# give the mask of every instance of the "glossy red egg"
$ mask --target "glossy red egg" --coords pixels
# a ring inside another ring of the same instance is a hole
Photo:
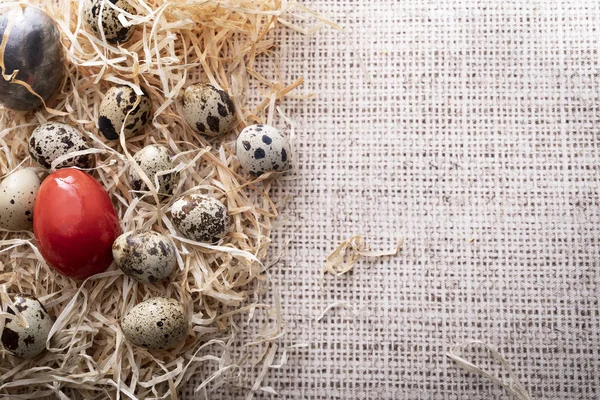
[[[34,209],[34,232],[38,247],[45,260],[62,275],[77,279],[83,279],[106,270],[113,260],[112,253],[112,244],[121,232],[118,218],[110,198],[99,182],[84,172],[71,168],[65,168],[52,173],[42,183],[35,200]]]

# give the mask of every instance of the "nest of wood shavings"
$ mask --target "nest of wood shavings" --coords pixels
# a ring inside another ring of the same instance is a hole
[[[262,379],[278,357],[284,363],[287,353],[280,354],[276,342],[286,330],[277,305],[260,304],[260,294],[270,288],[263,261],[268,249],[273,220],[278,216],[278,204],[269,196],[278,178],[268,173],[255,180],[241,172],[233,152],[235,135],[247,124],[263,122],[281,126],[290,137],[294,129],[276,114],[277,104],[303,83],[302,76],[287,84],[278,79],[268,79],[257,65],[267,63],[270,75],[278,76],[275,38],[269,33],[281,25],[308,34],[329,22],[294,2],[282,0],[140,0],[133,2],[137,15],[122,14],[123,21],[137,26],[133,39],[122,46],[113,46],[87,32],[82,17],[82,2],[70,0],[31,0],[25,3],[41,8],[58,21],[67,62],[67,78],[61,92],[45,108],[35,113],[17,113],[0,107],[0,172],[2,177],[19,168],[36,166],[28,154],[28,138],[36,126],[47,121],[65,122],[81,130],[94,147],[86,152],[95,159],[95,167],[88,171],[104,186],[113,199],[123,230],[152,229],[167,235],[177,247],[179,268],[169,280],[152,284],[137,283],[112,266],[106,272],[80,282],[62,276],[50,269],[37,250],[32,232],[0,232],[0,295],[3,301],[0,324],[3,329],[9,297],[19,291],[37,296],[56,319],[44,353],[32,360],[21,360],[0,349],[0,392],[14,398],[177,398],[178,389],[193,376],[201,383],[197,388],[206,398],[211,389],[231,384],[247,390],[250,398],[257,391],[273,392],[273,388],[260,386]],[[192,325],[185,341],[173,349],[150,351],[130,345],[124,338],[119,325],[120,318],[137,303],[154,295],[175,298],[185,304]],[[210,82],[230,92],[240,122],[230,136],[208,140],[193,133],[181,118],[179,99],[183,87],[196,82]],[[145,88],[153,101],[154,118],[142,136],[108,143],[95,127],[103,93],[114,84],[127,84],[139,93]],[[181,237],[170,223],[168,209],[177,198],[194,190],[215,196],[227,205],[233,225],[225,239],[217,245],[200,244]],[[127,178],[130,167],[140,172],[131,155],[150,143],[163,144],[175,154],[179,181],[173,195],[156,206],[157,194],[152,181],[144,179],[151,189],[141,197],[134,194]],[[241,355],[232,353],[232,344],[241,332],[248,338]],[[262,322],[260,330],[247,332],[248,321],[253,318]],[[296,22],[312,19],[314,25],[307,28]],[[2,8],[25,2],[4,2]],[[247,367],[259,371],[255,374],[242,371]]]

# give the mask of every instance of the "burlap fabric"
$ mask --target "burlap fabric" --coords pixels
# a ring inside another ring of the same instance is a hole
[[[345,28],[349,39],[327,28],[311,38],[287,31],[278,33],[283,73],[290,81],[301,75],[308,80],[303,90],[319,94],[313,101],[289,100],[283,110],[298,123],[296,146],[297,180],[285,182],[283,191],[292,195],[283,225],[276,231],[272,256],[285,251],[282,261],[271,268],[272,278],[280,289],[284,314],[292,328],[282,344],[307,343],[309,347],[293,351],[286,367],[270,370],[263,385],[272,386],[284,399],[509,399],[504,391],[475,376],[461,371],[444,355],[454,344],[472,339],[485,341],[504,354],[534,399],[600,399],[600,120],[600,4],[594,0],[565,1],[371,0],[331,0],[306,4],[330,16]],[[340,278],[327,277],[321,290],[319,273],[326,256],[343,240],[359,232],[376,249],[393,247],[396,237],[405,235],[406,243],[400,257],[361,261],[352,273]],[[481,351],[467,351],[465,355],[492,371],[491,360]],[[246,393],[222,389],[210,399],[242,399]],[[324,307],[345,300],[351,309],[336,308],[315,322]],[[362,56],[371,76],[371,85],[359,67],[358,56]],[[183,397],[194,398],[192,381]]]

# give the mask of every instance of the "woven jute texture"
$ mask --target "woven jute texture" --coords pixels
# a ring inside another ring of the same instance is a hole
[[[308,80],[302,91],[318,93],[314,100],[287,100],[283,111],[296,122],[296,180],[284,182],[282,192],[292,196],[275,236],[271,256],[284,255],[269,271],[281,294],[283,312],[291,327],[281,346],[306,342],[307,347],[291,351],[287,366],[269,370],[263,384],[275,388],[284,399],[510,399],[506,393],[479,377],[461,371],[444,355],[454,344],[477,338],[497,348],[506,358],[534,399],[600,399],[600,94],[600,3],[595,0],[563,1],[329,0],[307,4],[343,25],[348,36],[326,29],[311,38],[289,31],[278,32],[282,71],[289,81],[303,75]],[[321,289],[320,272],[325,258],[341,241],[361,233],[374,250],[391,248],[400,235],[407,239],[400,256],[361,261],[348,276],[326,277]],[[483,352],[467,351],[464,355],[486,368],[495,370]],[[242,399],[246,393],[222,388],[211,399]],[[317,322],[320,311],[336,301],[346,301],[352,309],[335,308]],[[361,70],[357,56],[362,56],[371,76],[371,85]],[[193,381],[181,397],[194,398]]]

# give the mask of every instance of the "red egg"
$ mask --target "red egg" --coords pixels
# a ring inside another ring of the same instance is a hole
[[[77,279],[83,279],[106,270],[113,260],[112,245],[121,232],[118,218],[110,198],[99,182],[84,172],[71,168],[65,168],[52,173],[42,183],[35,200],[34,209],[34,232],[38,247],[45,260],[62,275]]]

